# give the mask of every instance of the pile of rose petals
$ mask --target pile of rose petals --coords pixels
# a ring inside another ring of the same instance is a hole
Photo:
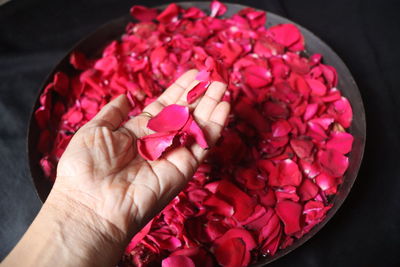
[[[121,265],[145,266],[157,264],[165,267],[178,266],[245,266],[289,246],[323,220],[331,207],[330,200],[337,192],[349,163],[347,155],[352,149],[353,136],[345,131],[352,123],[352,110],[350,104],[336,87],[338,78],[334,68],[323,63],[321,54],[304,57],[300,52],[305,49],[303,36],[295,25],[285,24],[265,28],[266,13],[247,8],[229,18],[221,18],[227,8],[219,1],[212,1],[210,15],[195,7],[184,9],[173,3],[161,12],[141,6],[133,6],[130,13],[138,22],[128,24],[122,38],[106,45],[100,58],[92,59],[77,51],[70,56],[70,63],[76,70],[75,74],[56,73],[52,82],[47,85],[40,97],[40,107],[34,112],[40,132],[38,149],[42,156],[40,161],[44,174],[54,181],[56,165],[74,133],[112,99],[121,94],[127,95],[133,107],[130,115],[137,115],[177,78],[188,69],[197,68],[199,84],[188,95],[187,102],[193,102],[202,95],[212,81],[222,81],[228,84],[228,90],[223,99],[232,104],[232,112],[221,138],[183,191],[130,242]],[[183,106],[168,107],[181,115],[170,121],[161,113],[150,126],[157,133],[139,140],[143,158],[154,159],[159,158],[176,136],[184,144],[188,135],[203,146],[208,146],[200,129]]]

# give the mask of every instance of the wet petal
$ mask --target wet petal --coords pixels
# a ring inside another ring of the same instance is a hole
[[[300,217],[302,213],[302,206],[298,203],[297,203],[290,201],[286,200],[276,204],[276,212],[277,214],[283,222],[285,227],[284,228],[285,234],[290,235],[301,230],[300,221]]]

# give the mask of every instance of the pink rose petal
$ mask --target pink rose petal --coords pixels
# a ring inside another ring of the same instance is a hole
[[[199,83],[190,90],[187,95],[187,100],[188,104],[190,104],[192,103],[202,96],[207,90],[211,82],[207,81],[208,82],[201,82]]]
[[[144,6],[136,5],[134,5],[130,10],[130,12],[131,16],[139,21],[148,22],[153,20],[157,17],[158,13],[157,9],[153,8],[148,8]]]
[[[274,39],[275,41],[287,47],[291,47],[292,46],[291,50],[295,51],[299,51],[304,50],[304,46],[301,34],[299,30],[295,25],[291,24],[281,24],[269,28],[269,31],[271,35]]]
[[[171,4],[169,4],[167,8],[159,14],[156,18],[160,23],[167,23],[174,22],[178,20],[178,16],[180,12],[180,8],[177,4],[173,3]]]
[[[330,138],[327,142],[326,144],[326,148],[329,149],[335,150],[341,152],[342,154],[346,154],[350,152],[351,150],[354,138],[351,134],[345,132],[341,132],[335,131],[333,133],[332,131]]]
[[[218,1],[214,0],[213,0],[210,5],[210,8],[211,12],[210,17],[222,16],[227,10],[227,7],[222,3]]]
[[[253,65],[248,67],[243,71],[243,75],[246,83],[247,84],[252,88],[260,88],[265,86],[269,84],[272,80],[272,76],[270,72],[269,72],[267,68],[260,66]]]
[[[269,179],[269,184],[272,186],[280,186],[291,185],[296,186],[300,185],[300,184],[302,180],[302,176],[296,163],[290,159],[286,159],[286,160],[281,161],[273,170],[270,174]]]
[[[164,132],[151,134],[138,139],[137,142],[138,152],[144,159],[153,161],[158,159],[166,149],[172,145],[173,140],[177,133],[176,131],[174,132]]]
[[[191,259],[189,257],[181,255],[176,255],[178,256],[171,256],[167,258],[165,258],[162,262],[162,267],[195,267],[195,265]]]
[[[148,121],[147,127],[152,130],[158,132],[162,132],[175,131],[179,130],[184,127],[189,118],[189,111],[188,107],[173,104],[166,107],[155,116]]]
[[[335,150],[329,149],[331,150],[320,150],[318,153],[318,159],[321,166],[324,171],[328,174],[334,177],[338,177],[343,176],[348,167],[349,163],[348,157],[345,156],[341,153]]]

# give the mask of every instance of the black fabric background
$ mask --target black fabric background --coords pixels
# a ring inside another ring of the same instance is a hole
[[[300,248],[274,263],[270,266],[400,266],[400,162],[399,156],[400,102],[400,13],[400,2],[396,0],[339,0],[331,1],[313,0],[269,0],[235,1],[283,15],[306,27],[329,44],[343,59],[353,74],[362,94],[366,110],[367,124],[367,147],[359,176],[347,200],[332,220],[313,238]],[[27,126],[31,107],[43,79],[63,55],[79,40],[107,21],[125,15],[133,4],[160,5],[163,1],[93,0],[78,1],[66,0],[13,0],[0,8],[0,259],[4,258],[20,238],[38,211],[41,205],[30,179],[25,151]]]

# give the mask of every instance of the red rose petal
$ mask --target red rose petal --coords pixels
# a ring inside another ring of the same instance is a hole
[[[264,67],[254,65],[248,67],[243,71],[243,75],[246,83],[247,84],[252,88],[260,88],[265,86],[269,84],[272,80],[272,76],[268,69]]]
[[[70,63],[75,69],[79,70],[83,70],[89,68],[91,64],[89,62],[84,54],[76,51],[75,51],[71,53],[70,59]]]
[[[332,113],[336,115],[336,119],[342,126],[346,128],[350,127],[352,120],[352,109],[349,102],[346,98],[342,97],[342,98],[338,100],[333,103],[333,109]]]
[[[343,175],[347,169],[349,164],[348,157],[345,156],[341,153],[335,150],[329,149],[331,150],[320,150],[318,153],[318,159],[321,166],[324,171],[328,174],[334,177],[338,177],[343,176]]]
[[[162,262],[162,267],[195,267],[195,265],[191,259],[189,257],[181,255],[176,255],[178,256],[171,256],[167,258],[165,258]]]
[[[299,158],[303,159],[304,158],[310,158],[312,154],[313,148],[313,144],[311,141],[304,139],[291,139],[290,144],[293,150]]]
[[[294,46],[291,50],[295,51],[299,51],[304,50],[304,45],[301,43],[303,42],[300,31],[299,30],[295,25],[291,24],[281,24],[269,28],[269,32],[270,32],[275,41],[287,47],[289,47]],[[300,45],[296,45],[299,41]]]
[[[351,134],[344,132],[332,132],[330,138],[327,142],[326,144],[326,148],[329,149],[335,150],[341,152],[342,154],[346,154],[350,152],[351,150],[354,138]]]
[[[246,253],[246,247],[242,239],[238,238],[232,238],[224,241],[219,243],[221,244],[215,249],[214,248],[214,253],[218,262],[221,266],[228,267],[236,267],[247,266],[244,264],[244,260]]]
[[[222,3],[218,1],[214,0],[213,0],[210,5],[210,8],[211,12],[210,17],[222,16],[227,10],[227,7]]]
[[[208,82],[201,82],[199,83],[190,90],[187,95],[187,100],[188,104],[190,104],[197,100],[200,97],[206,92],[211,82],[207,81]]]
[[[53,79],[54,86],[54,90],[60,94],[60,95],[65,96],[68,94],[69,84],[69,79],[67,75],[61,72],[57,72],[54,76],[54,81]]]
[[[264,254],[268,254],[273,255],[275,254],[279,246],[281,233],[281,228],[280,221],[277,215],[271,209],[271,213],[272,213],[270,217],[263,228],[261,229],[259,237],[259,243],[263,243],[261,250]]]
[[[320,173],[315,179],[317,185],[324,191],[329,189],[337,185],[337,179],[333,178],[333,177],[328,175],[324,173]]]
[[[272,136],[275,137],[280,137],[288,135],[288,134],[291,130],[291,126],[288,122],[283,120],[280,120],[272,124]]]
[[[187,248],[175,251],[170,255],[173,256],[177,256],[179,255],[188,257],[194,262],[195,266],[213,267],[213,262],[211,258],[206,251],[198,247],[194,247],[192,248]]]
[[[234,109],[238,116],[239,116],[246,121],[247,121],[254,127],[259,131],[263,132],[268,130],[268,124],[266,120],[261,115],[252,105],[243,100],[243,101],[238,102],[234,107]]]
[[[214,242],[214,248],[215,254],[219,263],[224,266],[247,266],[250,260],[250,251],[255,248],[257,244],[251,234],[247,230],[237,228],[228,230],[225,234]],[[236,254],[234,250],[241,250],[244,249],[243,255],[238,253],[237,257],[231,257]]]
[[[285,234],[290,235],[301,230],[300,221],[300,217],[303,209],[301,205],[297,203],[290,201],[286,200],[276,204],[276,212],[277,214],[283,222],[285,226],[284,228]]]
[[[115,56],[109,56],[107,57],[102,58],[98,60],[97,60],[94,66],[95,69],[102,71],[104,75],[108,75],[117,70],[118,62]]]
[[[162,132],[175,131],[179,130],[184,127],[189,118],[189,111],[188,107],[173,104],[166,107],[155,116],[148,121],[147,127],[152,130],[158,132]]]
[[[173,140],[177,133],[176,131],[174,132],[164,132],[148,135],[138,139],[137,142],[138,152],[144,159],[153,161],[159,158],[166,149],[172,145]]]
[[[215,213],[223,215],[228,217],[233,215],[234,213],[234,208],[229,204],[216,196],[212,195],[205,201],[204,200],[204,205],[210,207]]]
[[[301,201],[305,201],[309,200],[313,198],[317,195],[318,191],[318,186],[316,186],[314,182],[313,182],[309,179],[303,179],[303,181],[298,190],[299,190],[299,193]]]
[[[312,94],[318,96],[323,96],[326,94],[327,90],[326,86],[320,81],[315,79],[306,79],[306,80],[308,84],[311,89]]]
[[[193,137],[196,142],[201,148],[206,149],[208,148],[208,144],[202,130],[193,118],[194,117],[190,116],[184,127],[183,126],[182,131],[187,133],[189,136]]]
[[[158,13],[157,9],[153,8],[148,8],[144,6],[136,5],[135,5],[130,9],[130,13],[132,17],[140,21],[147,22],[154,20],[157,17]]]
[[[270,173],[269,180],[269,184],[272,186],[282,186],[291,185],[296,186],[300,185],[300,184],[302,180],[302,176],[299,170],[298,166],[293,160],[287,159],[282,161],[276,166],[276,168]]]
[[[305,217],[305,223],[314,225],[319,222],[325,217],[326,213],[330,208],[330,206],[325,206],[322,202],[318,201],[308,201],[304,206],[304,208],[303,212],[306,216]]]
[[[222,180],[219,184],[217,190],[217,195],[220,195],[232,204],[233,204],[235,212],[233,216],[239,221],[243,221],[249,216],[251,215],[255,207],[254,202],[248,195],[232,184],[228,181]]]
[[[314,104],[316,103],[312,104],[308,104],[305,112],[303,117],[304,121],[306,121],[312,118],[316,113],[318,109],[318,104]]]
[[[180,8],[177,4],[173,3],[171,4],[169,4],[166,9],[159,14],[156,18],[159,22],[164,23],[174,22],[177,21],[180,10]]]

